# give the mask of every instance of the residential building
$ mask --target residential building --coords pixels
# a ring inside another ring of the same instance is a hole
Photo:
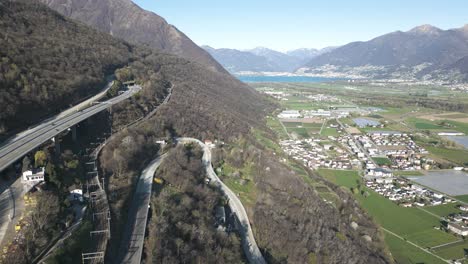
[[[22,180],[23,182],[32,183],[37,183],[43,181],[44,181],[45,173],[45,169],[46,168],[42,167],[41,168],[24,171],[22,175]]]
[[[466,236],[468,235],[468,228],[465,224],[459,223],[450,222],[447,227],[448,227],[449,230],[459,235]]]

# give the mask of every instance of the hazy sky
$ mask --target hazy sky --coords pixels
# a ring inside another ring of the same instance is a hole
[[[459,27],[468,23],[468,0],[462,0],[300,0],[148,0],[132,0],[137,4],[162,16],[170,23],[174,25],[186,34],[199,45],[208,45],[218,48],[227,48],[246,49],[262,46],[284,51],[299,48],[320,48],[328,46],[341,45],[354,41],[371,39],[382,34],[398,30],[406,31],[418,25],[429,24],[445,29]]]

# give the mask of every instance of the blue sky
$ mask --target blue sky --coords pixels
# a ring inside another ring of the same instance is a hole
[[[298,48],[320,48],[328,46],[341,45],[354,41],[361,40],[365,41],[386,33],[398,30],[405,31],[422,24],[430,24],[445,29],[460,27],[468,23],[468,1],[464,0],[325,0],[321,1],[313,0],[237,0],[132,0],[137,4],[164,17],[169,23],[174,25],[186,34],[199,45],[208,45],[218,48],[227,48],[246,49],[263,46],[283,51]]]

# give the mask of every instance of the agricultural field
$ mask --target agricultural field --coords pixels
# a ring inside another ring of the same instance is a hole
[[[434,256],[424,251],[389,233],[385,233],[385,241],[391,252],[393,257],[401,264],[427,263],[436,264],[444,264],[447,263]]]
[[[467,253],[468,249],[468,241],[463,241],[463,240],[458,243],[456,243],[434,249],[434,252],[438,255],[444,258],[449,259],[461,259],[465,257]]]
[[[455,203],[449,203],[449,204],[433,206],[429,206],[424,209],[441,217],[446,217],[452,214],[455,214],[463,212],[457,207],[461,204]]]
[[[370,190],[366,189],[361,186],[361,188],[366,190],[370,195],[366,197],[357,192],[355,196],[362,206],[375,220],[379,224],[384,228],[424,248],[437,246],[443,244],[458,241],[456,237],[448,233],[433,228],[441,226],[441,220],[434,216],[417,208],[404,208],[397,205],[391,201]],[[385,240],[392,254],[399,263],[445,263],[428,253],[389,233],[385,232]],[[357,171],[346,171],[319,169],[318,173],[323,177],[340,186],[351,188],[357,188],[360,181],[360,177]],[[438,215],[450,212],[456,212],[456,208],[444,207],[428,207],[429,211]]]
[[[461,195],[459,196],[455,196],[455,198],[463,202],[468,203],[468,195]]]
[[[282,123],[286,129],[289,135],[293,135],[293,133],[296,135],[300,136],[302,138],[309,138],[311,135],[318,134],[323,124],[321,123],[315,123],[291,122],[287,122],[283,120],[284,121],[277,121]]]
[[[462,165],[468,166],[468,150],[460,149],[450,149],[438,147],[430,146],[425,146],[425,147],[430,153],[432,155],[436,158],[440,158],[457,164]]]
[[[413,135],[416,143],[429,151],[429,157],[436,161],[434,168],[452,168],[449,166],[468,166],[468,151],[441,138],[437,132],[457,131],[468,134],[468,113],[449,112],[444,104],[464,104],[468,98],[468,94],[451,91],[446,87],[434,85],[412,85],[332,82],[326,83],[275,84],[270,86],[292,94],[287,99],[279,101],[283,109],[300,110],[328,109],[332,106],[346,105],[359,108],[357,112],[352,109],[350,117],[340,119],[347,131],[358,134],[376,130],[387,130],[407,132]],[[385,240],[397,263],[446,263],[438,257],[448,260],[463,258],[468,251],[468,242],[460,242],[458,237],[439,229],[445,225],[440,218],[459,212],[457,203],[419,208],[404,208],[367,188],[363,185],[358,171],[316,169],[319,175],[340,186],[353,191],[354,196],[368,213],[385,231]],[[273,130],[284,139],[285,129],[289,133],[303,138],[313,136],[321,132],[322,139],[328,136],[339,136],[338,131],[327,123],[322,127],[322,123],[288,122],[268,121]],[[361,117],[373,119],[383,124],[384,128],[363,127],[358,129],[352,119]],[[307,97],[315,94],[324,94],[338,97],[341,102],[316,102]],[[309,182],[319,191],[321,198],[332,201],[337,205],[340,201],[333,201],[334,197],[329,197],[325,187]],[[425,176],[427,172],[411,171],[395,171],[395,175],[404,177]],[[373,157],[378,166],[391,165],[391,160],[386,157]],[[430,104],[420,104],[419,102],[431,102],[432,99],[435,104],[440,100],[445,103],[434,107]],[[468,203],[468,195],[462,195],[455,197]],[[293,166],[297,171],[301,168]]]
[[[446,243],[452,242],[458,239],[452,235],[433,228],[441,225],[440,219],[434,216],[416,208],[403,208],[382,196],[370,190],[366,190],[371,194],[367,197],[358,194],[357,197],[361,204],[376,221],[383,227],[419,245],[423,247],[430,247]]]
[[[279,120],[277,118],[273,117],[267,117],[267,126],[273,130],[276,133],[280,140],[286,139],[289,137],[283,126]]]
[[[332,136],[336,137],[340,135],[337,130],[336,128],[324,128],[322,131],[321,135],[324,136],[329,137],[327,136]]]
[[[361,180],[359,175],[357,171],[347,170],[340,170],[322,169],[318,169],[318,171],[319,175],[328,180],[336,184],[337,185],[346,187],[351,188],[353,188],[357,187],[358,182],[362,181]]]
[[[308,138],[311,136],[308,133],[307,129],[303,127],[287,127],[288,133],[291,134],[300,136],[300,138]]]
[[[435,122],[429,120],[417,118],[412,117],[407,119],[407,123],[414,127],[414,128],[422,130],[442,130],[447,129],[447,128],[440,125]]]

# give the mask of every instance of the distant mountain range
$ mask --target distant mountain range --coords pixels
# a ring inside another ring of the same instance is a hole
[[[130,0],[98,0],[93,1],[85,0],[39,0],[55,10],[66,16],[80,21],[103,32],[108,33],[115,37],[122,39],[134,44],[145,45],[162,51],[170,54],[174,54],[190,60],[204,65],[213,70],[224,72],[223,67],[219,64],[206,52],[194,43],[183,33],[173,26],[167,23],[165,19],[152,12],[144,10],[135,4]]]
[[[331,47],[320,50],[314,49],[300,49],[289,51],[285,53],[261,47],[249,50],[223,49],[217,49],[207,46],[201,46],[207,51],[222,65],[229,71],[232,73],[236,73],[249,71],[254,72],[293,72],[305,64],[311,59],[319,55],[334,50]]]
[[[458,29],[442,30],[430,25],[421,25],[406,32],[398,31],[381,36],[365,42],[353,42],[313,58],[298,72],[306,74],[356,76],[375,78],[425,79],[466,80],[468,56],[468,25]]]
[[[206,46],[201,47],[207,51],[222,65],[231,73],[252,72],[286,72],[304,75],[327,77],[358,78],[412,80],[432,80],[451,82],[468,82],[468,24],[460,28],[445,30],[440,29],[431,25],[422,25],[405,32],[398,31],[380,36],[368,41],[353,42],[340,47],[330,47],[319,50],[315,49],[299,49],[286,52],[280,52],[261,47],[250,50],[216,49]]]

